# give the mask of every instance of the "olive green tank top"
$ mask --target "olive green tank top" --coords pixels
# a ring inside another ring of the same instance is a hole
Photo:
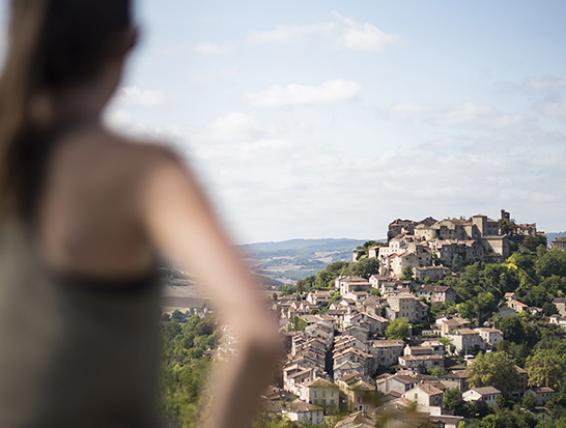
[[[36,251],[32,235],[25,226],[15,223],[0,225],[0,428],[52,427],[63,428],[72,427],[153,428],[161,426],[158,409],[158,375],[160,363],[160,342],[159,329],[160,307],[160,291],[157,268],[137,278],[93,278],[85,276],[58,273],[47,267]]]

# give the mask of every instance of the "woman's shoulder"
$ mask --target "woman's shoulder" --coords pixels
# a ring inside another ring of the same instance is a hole
[[[137,138],[126,136],[108,131],[108,139],[110,143],[108,147],[111,156],[118,156],[122,159],[130,162],[139,162],[139,166],[152,167],[164,164],[179,164],[183,163],[182,155],[170,144],[164,141],[154,140],[146,138]]]
[[[100,127],[91,129],[68,135],[60,146],[56,158],[62,163],[58,165],[76,166],[80,165],[86,172],[92,165],[99,172],[105,171],[111,175],[133,174],[138,175],[163,165],[174,165],[181,166],[185,163],[182,155],[168,143],[162,141],[146,138],[138,138],[124,135],[108,129]]]
[[[185,161],[179,152],[164,142],[127,136],[102,128],[96,128],[69,135],[58,146],[50,168],[50,178],[51,188],[67,192],[72,190],[86,198],[114,197],[121,195],[127,199],[142,191],[160,171],[171,170],[184,171],[188,169]]]

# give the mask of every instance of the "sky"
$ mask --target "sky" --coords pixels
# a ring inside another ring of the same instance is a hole
[[[433,0],[346,0],[224,1],[139,0],[135,11],[142,35],[140,45],[132,57],[123,85],[107,113],[108,123],[124,132],[159,139],[176,147],[198,173],[223,221],[238,243],[302,238],[344,237],[375,240],[386,236],[387,224],[395,218],[456,217],[484,213],[496,219],[503,207],[519,222],[536,222],[542,231],[566,231],[566,25],[566,1],[481,0],[465,1]]]

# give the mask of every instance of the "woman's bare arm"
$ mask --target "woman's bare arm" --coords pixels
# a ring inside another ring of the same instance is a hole
[[[208,428],[233,428],[248,427],[257,410],[261,392],[271,381],[279,352],[280,344],[275,324],[259,292],[259,287],[242,258],[219,223],[196,180],[182,164],[168,157],[148,174],[143,189],[143,202],[144,222],[153,243],[162,251],[173,258],[181,269],[194,274],[205,290],[219,314],[219,321],[229,326],[238,344],[238,352],[231,361],[216,368],[209,386],[212,402],[211,410],[203,423]]]

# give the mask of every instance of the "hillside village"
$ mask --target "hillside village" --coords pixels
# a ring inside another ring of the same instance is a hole
[[[540,409],[555,395],[555,389],[545,384],[534,384],[523,364],[509,364],[513,381],[504,388],[496,382],[492,384],[479,382],[470,369],[481,355],[497,354],[507,339],[503,330],[495,327],[493,322],[467,318],[446,308],[455,308],[460,299],[454,288],[437,282],[454,275],[455,269],[478,262],[485,263],[503,263],[516,248],[526,241],[545,242],[544,233],[537,231],[536,224],[514,224],[508,212],[502,211],[498,222],[480,214],[467,219],[447,219],[439,221],[429,218],[422,221],[396,220],[389,225],[387,244],[375,244],[353,250],[353,264],[374,261],[376,272],[368,277],[338,275],[329,287],[274,295],[272,306],[280,320],[282,331],[285,335],[288,354],[281,371],[280,384],[273,387],[264,398],[271,413],[283,415],[287,420],[319,425],[338,412],[349,416],[334,424],[336,428],[375,426],[376,409],[390,409],[406,415],[406,409],[414,409],[436,427],[462,427],[466,416],[488,413],[505,402],[518,402],[528,396]],[[501,298],[495,311],[503,319],[535,317],[555,331],[566,330],[566,298],[555,296],[552,302],[556,309],[551,316],[545,316],[543,308],[526,305],[513,291],[507,291]],[[449,397],[456,396],[460,407],[467,405],[468,413],[456,410]]]
[[[497,421],[515,418],[531,418],[526,426],[522,420],[507,427],[560,428],[564,426],[548,421],[561,420],[566,424],[566,241],[559,237],[548,250],[545,235],[533,224],[517,224],[505,210],[497,221],[484,215],[455,219],[395,220],[388,226],[388,242],[369,242],[353,250],[352,262],[334,262],[315,275],[271,294],[270,305],[279,322],[287,354],[276,380],[263,397],[265,413],[258,428],[291,427],[364,428],[383,426],[383,418],[404,423],[408,426],[463,427],[498,427]],[[207,310],[190,312],[204,318]],[[182,322],[187,315],[173,314]],[[220,353],[229,352],[220,345]]]

